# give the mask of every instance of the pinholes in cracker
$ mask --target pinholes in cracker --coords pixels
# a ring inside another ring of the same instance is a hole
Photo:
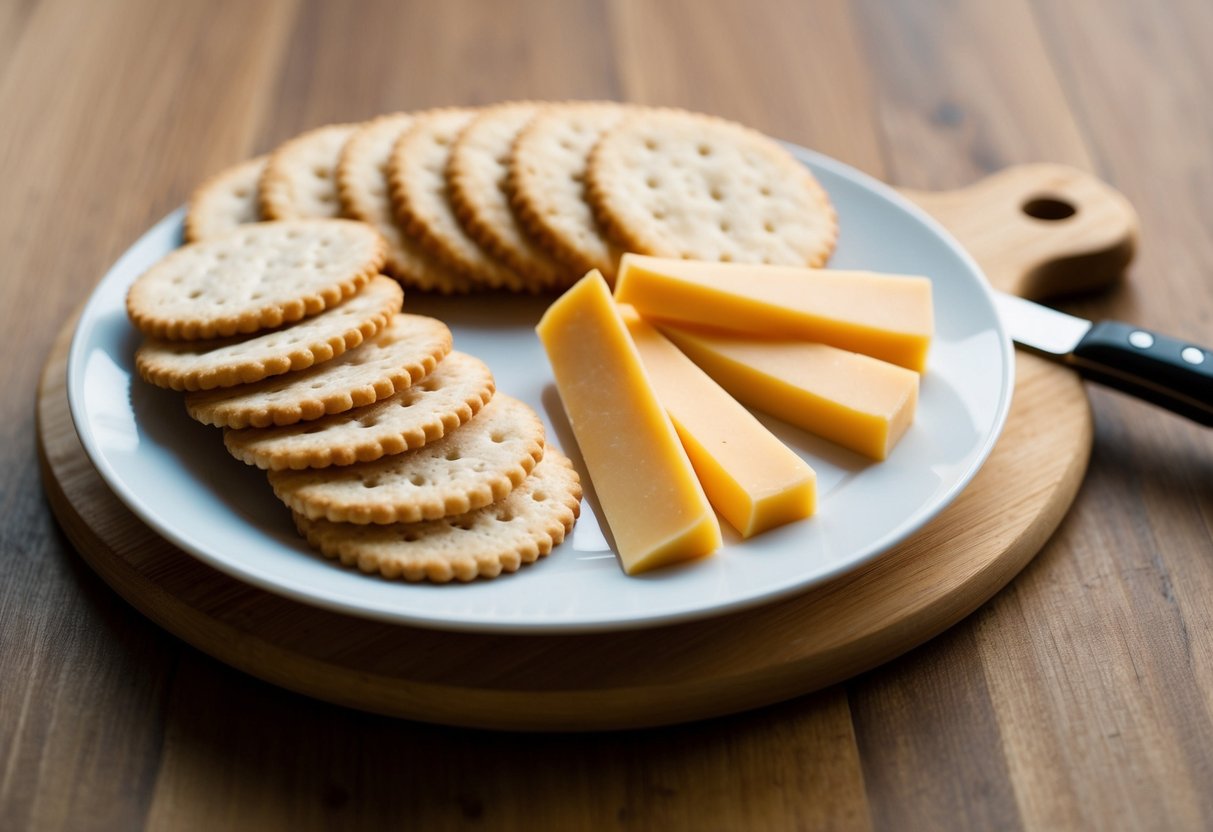
[[[496,577],[547,555],[571,530],[579,513],[582,490],[576,473],[568,459],[556,449],[549,448],[530,476],[501,501],[467,513],[430,521],[384,525],[357,525],[310,519],[295,513],[295,523],[310,544],[329,557],[367,573],[413,581],[429,580],[438,583]]]
[[[604,132],[619,121],[630,110],[622,105],[604,102],[585,102],[553,106],[538,114],[520,133],[511,153],[507,186],[513,209],[530,236],[566,267],[564,286],[568,285],[587,271],[597,269],[612,280],[621,253],[600,228],[586,199],[584,178],[590,152]]]
[[[450,202],[445,172],[453,146],[459,135],[475,116],[476,111],[468,109],[444,109],[415,115],[412,126],[401,135],[393,148],[389,165],[390,192],[396,216],[409,233],[419,240],[427,252],[463,274],[479,287],[521,290],[526,286],[522,277],[493,257],[468,235],[459,221]]]
[[[342,150],[337,172],[338,189],[345,212],[350,216],[372,225],[382,234],[387,244],[387,270],[408,287],[445,294],[461,294],[470,291],[473,285],[465,275],[449,267],[428,253],[396,220],[388,191],[388,163],[394,143],[412,122],[411,114],[399,113],[375,119],[353,134]]]
[[[393,316],[391,323],[376,335],[340,356],[303,371],[274,377],[254,384],[192,393],[186,396],[186,409],[194,419],[213,426],[237,428],[293,424],[367,405],[388,397],[423,379],[450,350],[452,341],[449,329],[442,322],[432,318],[401,313]]]
[[[450,199],[457,216],[470,236],[484,248],[523,277],[533,292],[569,283],[568,269],[553,258],[527,234],[516,218],[506,190],[511,150],[520,130],[545,107],[533,103],[522,102],[498,105],[486,109],[467,126],[454,145],[447,168]]]
[[[335,173],[341,150],[345,143],[361,125],[357,124],[333,124],[310,130],[282,144],[270,156],[259,184],[260,213],[268,219],[282,220],[287,219],[337,217],[341,215],[341,205],[337,190]]]
[[[242,225],[261,221],[258,194],[258,184],[268,157],[262,156],[234,166],[214,175],[195,190],[190,199],[184,223],[185,242],[195,242],[220,236]]]
[[[613,239],[626,250],[660,256],[715,261],[822,266],[833,252],[837,236],[836,216],[828,197],[808,169],[775,141],[755,131],[718,118],[674,110],[652,110],[632,115],[605,133],[592,152],[587,173],[587,193],[597,218]]]
[[[353,294],[378,272],[384,260],[384,246],[378,234],[364,224],[343,220],[298,220],[242,226],[220,237],[187,245],[168,254],[139,277],[129,289],[126,302],[129,317],[146,336],[174,340],[189,340],[232,336],[280,326],[323,311]]]
[[[524,480],[544,454],[544,428],[538,417],[526,404],[498,393],[473,419],[439,439],[419,448],[368,463],[319,470],[271,471],[268,479],[278,497],[288,506],[308,518],[362,524],[412,522],[462,514],[502,499]]]
[[[202,341],[167,341],[149,338],[135,352],[136,369],[144,380],[161,387],[192,391],[256,382],[273,375],[304,369],[337,356],[381,332],[401,306],[404,295],[398,283],[386,277],[376,276],[356,295],[338,306],[291,326],[251,337]]]
[[[248,464],[271,470],[317,468],[371,461],[419,447],[438,439],[471,419],[493,396],[495,389],[493,377],[487,366],[477,358],[456,351],[451,353],[422,381],[371,405],[313,421],[282,427],[260,429],[228,430],[225,435],[225,444],[232,455]]]

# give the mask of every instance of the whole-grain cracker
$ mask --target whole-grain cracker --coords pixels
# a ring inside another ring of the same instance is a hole
[[[356,295],[338,306],[291,326],[250,337],[202,341],[171,341],[149,338],[136,350],[135,362],[137,371],[144,380],[161,387],[192,391],[256,382],[273,375],[304,369],[337,356],[375,335],[386,326],[402,305],[403,293],[398,283],[386,277],[376,276]]]
[[[226,234],[241,225],[257,222],[262,219],[259,206],[258,187],[268,156],[260,156],[226,169],[211,177],[196,189],[191,196],[184,221],[184,237],[186,242],[196,242]]]
[[[836,215],[828,197],[810,171],[777,142],[753,130],[719,118],[677,110],[648,110],[633,114],[606,132],[592,151],[587,172],[587,195],[597,218],[617,244],[627,250],[650,255],[725,262],[766,263],[814,267],[823,265],[832,253],[837,237]]]
[[[136,279],[126,297],[128,316],[146,336],[171,340],[191,340],[233,336],[276,327],[322,312],[350,297],[379,271],[384,259],[384,245],[379,235],[365,224],[344,220],[298,220],[247,225],[216,238],[186,245],[168,254]]]
[[[399,313],[375,336],[335,358],[308,369],[271,378],[252,384],[191,393],[186,396],[187,411],[196,420],[219,427],[242,428],[292,424],[364,406],[393,395],[428,375],[451,349],[452,339],[447,325],[433,318]]]
[[[526,478],[544,454],[544,425],[526,404],[498,393],[473,419],[443,437],[414,450],[369,462],[334,469],[269,471],[269,481],[280,500],[308,518],[360,524],[411,523],[465,513],[503,499]]]
[[[271,470],[317,468],[373,461],[387,455],[398,454],[438,439],[471,419],[493,397],[495,386],[492,374],[483,361],[454,350],[426,378],[392,396],[362,408],[304,423],[261,429],[228,430],[225,434],[225,444],[232,455],[248,464]]]
[[[337,192],[336,169],[341,151],[345,143],[361,125],[348,123],[327,125],[310,130],[284,143],[271,153],[259,184],[260,210],[265,218],[274,220],[335,217],[341,216],[341,203]]]
[[[416,115],[412,124],[399,138],[393,148],[389,164],[390,193],[396,218],[433,256],[467,276],[478,287],[520,290],[526,287],[523,278],[493,257],[469,236],[456,216],[450,201],[446,170],[452,148],[459,135],[475,116],[476,110],[452,108],[425,112]]]
[[[429,521],[383,525],[340,524],[294,514],[297,527],[311,545],[327,556],[366,573],[413,581],[427,580],[440,583],[496,577],[549,554],[571,531],[579,514],[582,491],[578,477],[567,457],[551,447],[529,477],[501,501],[468,513]]]

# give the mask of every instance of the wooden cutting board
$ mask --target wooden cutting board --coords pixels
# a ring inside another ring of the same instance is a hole
[[[661,725],[732,713],[804,694],[878,665],[925,641],[968,615],[1015,576],[1056,529],[1078,490],[1090,452],[1093,426],[1082,383],[1066,369],[1020,352],[1014,401],[1003,436],[980,473],[959,498],[919,534],[862,569],[778,604],[704,621],[638,631],[572,636],[532,636],[447,633],[373,622],[312,608],[240,583],[185,554],[154,534],[116,499],[89,462],[74,431],[66,402],[65,372],[73,321],[64,326],[47,360],[39,390],[37,424],[45,491],[63,529],[91,567],[134,607],[183,640],[228,664],[283,687],[336,703],[390,715],[455,725],[524,730],[591,730]],[[1096,287],[1117,279],[1134,252],[1137,224],[1133,209],[1120,194],[1080,171],[1050,164],[1011,168],[965,189],[944,193],[906,192],[964,242],[997,287],[1036,298]]]

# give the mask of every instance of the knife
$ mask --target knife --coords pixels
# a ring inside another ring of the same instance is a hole
[[[994,291],[995,304],[1002,322],[1016,343],[1042,355],[1069,365],[1085,378],[1128,393],[1206,425],[1213,425],[1213,352],[1205,348],[1124,323],[1113,321],[1091,322],[1006,293]]]

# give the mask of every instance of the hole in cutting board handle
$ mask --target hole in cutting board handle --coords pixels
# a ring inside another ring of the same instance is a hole
[[[1070,202],[1059,198],[1046,196],[1029,199],[1020,207],[1024,213],[1036,219],[1047,221],[1056,221],[1068,218],[1077,213],[1077,208]]]
[[[1132,206],[1124,195],[1086,171],[1064,165],[1039,163],[1011,166],[958,190],[940,192],[902,191],[939,220],[967,248],[998,288],[1035,299],[1064,296],[1104,288],[1120,280],[1136,249],[1139,224]],[[1054,203],[1066,206],[1059,211]]]

